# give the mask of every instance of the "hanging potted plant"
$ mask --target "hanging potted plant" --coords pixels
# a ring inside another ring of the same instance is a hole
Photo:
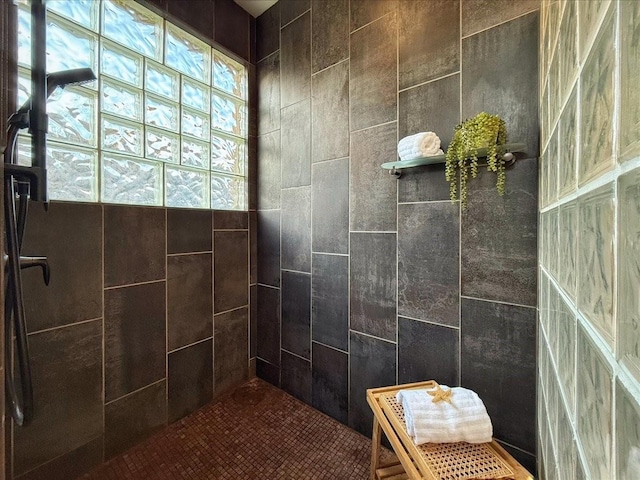
[[[507,141],[506,123],[498,116],[482,112],[472,118],[467,120],[456,126],[453,139],[446,153],[446,161],[445,176],[450,185],[450,195],[452,202],[457,199],[457,184],[458,170],[460,174],[459,196],[462,208],[466,208],[467,200],[467,186],[470,169],[472,179],[478,175],[478,153],[487,158],[487,170],[497,174],[497,190],[500,196],[504,194],[506,177],[505,168],[505,162],[502,155],[505,151],[503,146]]]

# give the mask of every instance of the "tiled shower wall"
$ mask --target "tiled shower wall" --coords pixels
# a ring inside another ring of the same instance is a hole
[[[258,127],[258,201],[257,374],[365,434],[370,434],[372,417],[365,398],[365,388],[430,379],[475,389],[486,402],[497,436],[532,470],[535,462],[535,395],[538,104],[539,1],[439,0],[282,0],[257,19]],[[457,123],[484,110],[504,117],[512,141],[527,143],[527,152],[507,174],[507,195],[497,196],[494,175],[482,173],[470,185],[468,210],[461,212],[458,202],[451,203],[442,165],[407,170],[398,181],[379,166],[395,159],[398,138],[429,129],[439,134],[446,149]]]
[[[634,0],[545,2],[541,11],[540,76],[541,149],[540,178],[540,248],[538,418],[540,472],[547,478],[640,479],[640,335],[639,331],[640,235],[640,92],[637,81],[640,70],[640,3]]]

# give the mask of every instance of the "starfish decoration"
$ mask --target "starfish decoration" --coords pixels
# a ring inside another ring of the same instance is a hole
[[[427,391],[428,394],[433,397],[432,402],[436,403],[440,401],[445,401],[451,404],[452,390],[450,389],[445,391],[441,389],[440,385],[437,385],[435,390],[431,391]]]

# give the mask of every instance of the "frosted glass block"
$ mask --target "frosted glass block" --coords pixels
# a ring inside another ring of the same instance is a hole
[[[614,87],[615,60],[614,49],[614,25],[612,12],[605,21],[582,71],[581,78],[581,114],[580,137],[581,150],[579,166],[579,181],[580,187],[613,167],[613,151]]]
[[[547,195],[546,196],[548,204],[554,203],[558,197],[558,128],[556,128],[552,135],[552,136],[547,148],[546,160],[548,165],[548,169],[546,172]]]
[[[640,406],[637,399],[632,395],[618,382],[616,382],[616,429],[617,479],[636,479],[640,478]]]
[[[210,89],[208,86],[192,81],[185,77],[182,77],[182,104],[185,106],[191,107],[207,113],[210,111]]]
[[[557,437],[557,457],[559,476],[562,479],[574,479],[576,466],[577,456],[576,446],[573,440],[573,431],[564,407],[560,401],[558,414]]]
[[[180,159],[180,141],[178,135],[163,130],[147,127],[146,130],[146,148],[145,152],[146,157],[155,159],[171,163],[179,163]]]
[[[575,396],[575,363],[576,341],[576,318],[567,304],[562,297],[559,297],[559,310],[557,318],[558,324],[558,344],[557,365],[559,378],[568,404],[569,416],[573,419]]]
[[[162,61],[163,39],[163,19],[133,2],[121,0],[103,0],[102,31],[103,35],[133,50],[158,61]]]
[[[559,144],[559,197],[561,198],[575,191],[576,187],[577,151],[577,86],[571,94],[563,112],[560,122],[559,131],[559,136],[562,140]]]
[[[145,94],[145,123],[177,132],[179,125],[179,112],[178,105],[149,94]]]
[[[181,121],[182,134],[193,136],[203,140],[209,140],[210,131],[209,116],[187,108],[183,108],[182,111],[182,123]]]
[[[210,150],[208,142],[203,142],[186,137],[182,137],[182,158],[181,163],[184,165],[193,167],[202,168],[209,170],[210,166]]]
[[[579,48],[581,58],[584,59],[586,55],[586,51],[589,41],[596,33],[599,20],[601,19],[610,3],[610,0],[590,0],[588,1],[580,1],[576,2],[578,7],[578,19],[580,27]]]
[[[166,166],[166,180],[165,184],[166,206],[188,208],[208,208],[210,199],[209,195],[210,181],[209,172]]]
[[[553,283],[550,282],[549,299],[549,311],[547,335],[551,355],[557,366],[558,358],[558,346],[559,342],[558,333],[558,328],[560,313],[560,305],[561,299],[559,294]]]
[[[102,79],[102,87],[101,89],[102,101],[101,105],[102,111],[129,118],[138,121],[142,121],[142,91],[110,80]]]
[[[558,44],[561,83],[560,88],[561,100],[565,99],[574,79],[577,68],[577,10],[576,2],[572,1],[568,1],[565,5],[565,10],[563,15],[559,33]]]
[[[576,408],[577,435],[582,446],[590,478],[597,479],[603,479],[610,478],[611,460],[612,427],[611,423],[612,405],[612,373],[596,347],[588,338],[583,329],[578,328],[578,355],[577,362],[578,368],[576,397],[577,403]]]
[[[578,308],[609,344],[613,345],[614,322],[613,309],[614,258],[613,253],[614,209],[614,196],[613,185],[609,184],[593,191],[579,198],[579,232],[580,238],[578,244]]]
[[[98,25],[99,2],[92,0],[47,0],[47,9],[53,12],[92,30],[97,31]]]
[[[640,74],[640,1],[621,1],[620,30],[621,39],[620,44],[622,61],[620,63],[620,93],[621,97],[620,108],[620,152],[623,161],[640,154],[640,90],[637,85]]]
[[[98,60],[98,37],[91,33],[67,21],[50,14],[47,18],[47,72],[53,72],[88,67],[97,73]]]
[[[62,140],[79,145],[91,147],[97,146],[97,93],[86,89],[69,87],[59,90],[51,96],[47,104],[47,111],[49,118],[48,128],[49,138]]]
[[[168,98],[175,101],[179,101],[179,95],[180,83],[179,74],[152,61],[146,61],[145,80],[145,90],[149,91]]]
[[[23,105],[29,98],[31,94],[31,84],[30,73],[27,69],[19,68],[18,72],[17,97],[17,106],[19,107]]]
[[[165,64],[199,81],[210,84],[211,47],[194,36],[170,24],[167,24],[167,31]]]
[[[211,169],[238,175],[244,175],[245,167],[245,146],[244,142],[215,135],[213,135],[211,141],[212,154],[211,155]]]
[[[547,246],[549,255],[548,260],[548,269],[554,278],[558,278],[559,249],[558,222],[559,215],[558,214],[558,208],[555,208],[549,212],[549,220],[547,232]]]
[[[549,280],[546,274],[540,270],[539,296],[540,321],[546,332],[548,327],[549,307]]]
[[[558,278],[559,282],[565,291],[575,303],[576,293],[576,275],[577,271],[576,260],[576,256],[578,237],[578,219],[577,204],[574,200],[561,206],[559,212],[559,245]]]
[[[238,136],[243,136],[245,133],[245,105],[239,101],[212,93],[212,127]]]
[[[127,83],[142,89],[143,71],[143,57],[127,49],[123,48],[112,42],[102,39],[101,44],[101,74],[108,75],[116,79]]]
[[[618,257],[620,261],[618,267],[618,306],[617,310],[619,355],[621,360],[640,382],[640,168],[619,177],[618,196],[619,214]]]
[[[539,192],[539,202],[540,208],[544,208],[548,205],[547,192],[547,185],[546,187],[547,179],[548,166],[547,155],[547,150],[541,154],[539,161],[539,181],[538,186]]]
[[[123,154],[128,154],[138,156],[143,156],[143,129],[142,125],[106,115],[102,115],[102,123],[101,127],[102,145],[102,150],[108,150]]]
[[[549,111],[550,129],[553,127],[560,111],[561,106],[560,89],[560,62],[559,60],[560,56],[557,50],[551,60],[549,68]]]
[[[246,68],[240,64],[221,54],[216,52],[214,53],[213,76],[213,86],[242,99],[246,99],[247,81],[247,75]]]
[[[31,17],[29,9],[22,6],[20,6],[17,13],[18,15],[17,36],[18,48],[18,63],[29,68],[31,64]]]
[[[211,208],[223,210],[244,210],[246,204],[245,193],[246,187],[244,178],[213,174],[212,172],[211,179]]]
[[[557,379],[553,373],[553,367],[551,367],[551,374],[549,378],[548,389],[548,411],[549,425],[550,439],[553,445],[554,452],[554,458],[557,454],[557,443],[558,439],[557,434],[557,425],[559,401],[560,401],[558,388]]]
[[[103,154],[102,159],[102,201],[110,203],[134,204],[141,205],[162,205],[163,172],[162,163],[132,159],[122,156]]]

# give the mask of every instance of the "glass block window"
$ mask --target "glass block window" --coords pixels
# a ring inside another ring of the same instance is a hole
[[[48,100],[49,129],[48,144],[49,195],[52,200],[83,201],[193,208],[245,210],[247,199],[247,68],[132,0],[47,0],[47,72],[53,72],[72,68],[91,67],[98,77],[97,81],[56,91]],[[18,104],[23,104],[30,96],[30,12],[27,0],[18,0],[18,53],[19,59]],[[26,134],[21,136],[18,152],[21,164],[30,161],[30,140]]]

